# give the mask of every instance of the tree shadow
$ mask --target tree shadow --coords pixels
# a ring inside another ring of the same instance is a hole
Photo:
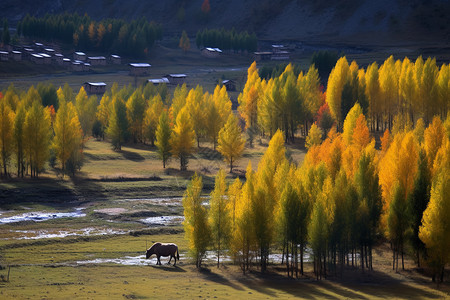
[[[141,155],[135,152],[133,152],[125,150],[120,150],[119,152],[125,159],[130,160],[136,162],[140,162],[145,160],[145,158]]]
[[[202,268],[198,271],[204,276],[203,278],[207,280],[211,281],[215,283],[226,285],[237,290],[243,291],[244,289],[240,286],[234,283],[220,274],[211,272],[211,270],[206,268]]]
[[[165,271],[168,272],[177,272],[182,273],[187,271],[178,266],[160,265],[150,265],[152,268]]]

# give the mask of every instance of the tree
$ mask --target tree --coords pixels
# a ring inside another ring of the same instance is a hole
[[[204,0],[201,6],[201,11],[204,13],[202,14],[208,15],[210,11],[210,4],[209,0]]]
[[[3,173],[5,177],[8,175],[7,169],[9,162],[10,157],[13,149],[13,127],[15,115],[6,101],[5,97],[1,97],[0,100],[0,153],[1,161],[3,168]]]
[[[207,217],[207,209],[202,205],[203,199],[201,198],[201,194],[203,186],[201,176],[195,174],[192,178],[182,199],[185,220],[183,224],[184,225],[185,235],[189,242],[189,252],[195,260],[197,269],[201,267],[201,263],[206,251],[208,245],[210,241],[210,230]]]
[[[145,112],[143,123],[144,128],[143,129],[144,139],[148,139],[153,147],[156,137],[156,132],[159,120],[161,115],[164,108],[164,104],[163,103],[160,95],[158,93],[152,100],[148,101],[147,109]]]
[[[49,149],[51,134],[51,123],[49,111],[43,107],[39,100],[34,101],[25,118],[24,129],[25,135],[26,153],[28,157],[28,163],[30,164],[31,174],[32,177],[37,177],[44,166],[49,156]]]
[[[349,112],[346,117],[344,122],[343,129],[343,136],[344,142],[349,146],[352,142],[353,132],[356,125],[356,122],[358,118],[362,113],[362,109],[358,103],[356,103]]]
[[[61,164],[62,172],[64,176],[68,161],[75,152],[80,150],[82,143],[82,131],[76,110],[71,102],[65,102],[64,100],[60,100],[59,109],[56,115],[56,118],[54,126],[55,135],[53,141],[53,146],[57,158]]]
[[[140,89],[136,89],[126,103],[126,115],[128,120],[129,130],[132,136],[135,143],[142,140],[143,123],[145,110],[145,102],[142,96]]]
[[[107,134],[111,137],[111,140],[115,150],[121,150],[122,145],[128,138],[128,128],[127,111],[125,103],[121,99],[115,98],[117,99],[113,100],[112,109],[107,130]]]
[[[206,116],[210,106],[206,106],[206,101],[207,95],[203,96],[203,88],[198,85],[195,89],[191,89],[188,94],[186,100],[186,106],[188,110],[191,119],[193,123],[193,129],[194,129],[197,141],[197,146],[200,147],[200,138],[206,134]],[[206,107],[206,112],[204,111]],[[217,120],[217,115],[215,119]]]
[[[326,94],[326,101],[328,104],[332,115],[336,120],[339,125],[342,121],[346,117],[341,115],[341,110],[342,92],[347,79],[350,74],[350,70],[347,59],[344,57],[340,57],[335,66],[332,70],[329,77],[328,82]]]
[[[443,125],[439,117],[435,116],[433,119],[432,123],[425,129],[424,134],[424,147],[426,151],[428,159],[428,165],[431,171],[433,176],[435,172],[433,168],[435,161],[436,155],[438,151],[442,144],[445,134]]]
[[[75,107],[77,111],[78,118],[81,126],[83,137],[89,136],[92,132],[92,128],[95,121],[96,114],[97,108],[97,100],[96,96],[88,97],[83,87],[81,87],[79,92],[75,98]]]
[[[306,138],[306,148],[309,149],[314,146],[319,145],[320,145],[322,141],[322,137],[323,133],[321,129],[314,123],[311,127],[309,131],[308,135]]]
[[[171,150],[170,139],[172,131],[170,125],[167,111],[165,109],[161,114],[159,120],[158,126],[156,132],[156,145],[158,149],[158,153],[163,162],[163,168],[165,168],[166,164],[169,159],[171,155]]]
[[[172,132],[170,142],[172,150],[173,155],[177,157],[180,161],[180,170],[187,170],[188,158],[191,153],[192,153],[192,149],[195,142],[194,137],[195,131],[194,133],[192,122],[186,107],[183,107],[179,113],[177,117],[175,126]]]
[[[209,221],[214,247],[217,251],[217,267],[220,267],[220,252],[228,246],[231,233],[231,222],[229,206],[227,205],[226,192],[225,172],[221,169],[217,174],[215,180],[215,185],[214,189],[211,193],[209,216]]]
[[[24,133],[24,126],[26,115],[25,107],[21,104],[17,110],[16,115],[14,120],[13,133],[15,151],[17,168],[17,177],[23,177],[25,166],[25,157],[24,153],[25,149],[24,138],[25,140]]]
[[[236,117],[231,113],[227,122],[223,128],[219,131],[218,146],[218,151],[223,155],[225,159],[230,165],[230,173],[232,173],[233,166],[233,162],[237,160],[241,156],[244,149],[245,144],[245,140],[242,138],[242,134]]]
[[[185,30],[183,30],[182,35],[179,42],[179,48],[180,48],[184,51],[185,55],[186,53],[190,48],[190,41]]]
[[[4,45],[8,45],[9,44],[11,39],[9,29],[8,22],[6,18],[5,17],[3,24],[2,38],[2,42]]]

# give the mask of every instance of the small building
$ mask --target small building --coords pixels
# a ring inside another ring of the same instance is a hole
[[[163,77],[165,78],[155,79],[148,79],[147,81],[148,83],[152,83],[153,85],[168,84],[169,84],[169,82],[168,78],[167,78]]]
[[[236,91],[236,85],[234,81],[232,80],[224,80],[223,79],[222,84],[225,86],[227,91]]]
[[[9,53],[5,51],[0,51],[0,61],[8,61],[9,57]]]
[[[11,58],[15,61],[21,61],[22,59],[22,52],[20,51],[14,50],[16,51],[12,51],[11,54]]]
[[[214,48],[206,47],[201,50],[201,54],[206,57],[211,58],[215,58],[219,56],[222,52],[223,51],[218,48]]]
[[[151,65],[147,63],[130,63],[130,75],[135,76],[140,76],[147,75],[150,73],[150,69]]]
[[[265,52],[254,52],[254,60],[257,61],[270,60],[272,55],[272,52],[268,52],[269,51]]]
[[[71,60],[68,58],[63,58],[62,60],[62,64],[64,67],[68,67],[68,69],[71,65]]]
[[[91,94],[104,94],[106,90],[106,83],[102,82],[86,82],[83,84],[84,90],[85,88],[86,93]]]
[[[30,60],[35,63],[38,64],[44,64],[44,57],[39,54],[33,53],[32,52]]]
[[[85,61],[86,59],[86,54],[82,52],[75,52],[74,55],[74,60]]]
[[[106,65],[106,58],[103,56],[97,56],[93,57],[89,57],[87,58],[88,64],[89,62],[92,66],[99,65]]]
[[[64,56],[62,54],[58,53],[53,56],[53,60],[56,65],[63,65],[63,60]]]
[[[169,83],[175,85],[183,85],[186,81],[187,75],[185,74],[171,74],[164,76],[164,77],[168,79]]]
[[[49,54],[43,53],[39,53],[39,55],[43,57],[43,63],[46,64],[51,64],[52,60],[51,62],[51,56]]]
[[[83,63],[78,62],[74,61],[76,62],[72,62],[72,70],[76,72],[80,72],[83,71],[84,65]]]
[[[118,55],[114,55],[114,54],[110,56],[110,60],[112,64],[121,64],[121,57]]]
[[[34,43],[33,47],[37,49],[37,51],[43,51],[44,49],[44,45],[41,43],[35,42],[37,43]]]
[[[82,63],[83,68],[83,72],[84,71],[86,72],[91,70],[91,64],[89,63]]]
[[[279,52],[274,52],[271,57],[271,60],[288,60],[290,59],[289,52],[287,51],[277,51]]]
[[[55,50],[51,48],[45,48],[44,51],[44,53],[48,54],[52,56],[55,54]]]
[[[31,60],[32,56],[30,55],[33,54],[35,52],[33,48],[24,48],[23,51],[23,58],[27,60]]]
[[[274,53],[282,51],[286,51],[287,50],[285,46],[281,44],[273,44],[272,46],[272,50]]]

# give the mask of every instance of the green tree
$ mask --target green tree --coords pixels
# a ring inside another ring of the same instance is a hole
[[[7,170],[10,158],[13,148],[13,127],[15,115],[4,97],[0,97],[0,154],[3,171],[5,178],[8,174]]]
[[[158,153],[163,162],[163,168],[165,168],[166,164],[169,159],[171,155],[171,150],[170,139],[172,131],[170,125],[167,111],[165,109],[161,114],[159,120],[158,126],[156,132],[156,145],[158,149]]]
[[[182,35],[179,42],[179,48],[181,48],[185,54],[190,48],[190,41],[185,30],[183,30]]]
[[[10,42],[11,38],[9,30],[8,22],[6,18],[5,18],[3,23],[2,40],[2,41],[4,45],[8,45]]]
[[[185,220],[183,224],[185,232],[185,236],[189,242],[189,251],[196,263],[196,267],[200,269],[202,260],[206,252],[210,239],[211,233],[208,221],[207,210],[202,204],[203,200],[201,196],[203,185],[201,176],[195,174],[192,178],[182,199]]]
[[[179,113],[177,117],[175,126],[172,132],[170,142],[172,150],[173,155],[177,157],[180,161],[180,170],[187,170],[188,158],[193,150],[193,146],[195,142],[194,138],[195,132],[194,133],[192,122],[186,107],[183,107]]]
[[[77,111],[78,118],[81,126],[83,137],[89,136],[92,132],[92,128],[95,121],[97,108],[97,100],[96,96],[88,97],[83,87],[81,87],[79,92],[75,98],[75,107]]]
[[[25,166],[24,146],[24,125],[26,114],[25,108],[21,104],[16,112],[16,115],[14,120],[13,133],[15,153],[16,157],[17,169],[17,176],[23,178]]]

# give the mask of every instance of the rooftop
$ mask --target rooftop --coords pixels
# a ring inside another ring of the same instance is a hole
[[[151,65],[147,63],[130,63],[129,65],[133,67],[138,67],[136,68],[145,67],[151,67]]]
[[[106,83],[102,82],[85,82],[83,83],[91,86],[106,86]]]

